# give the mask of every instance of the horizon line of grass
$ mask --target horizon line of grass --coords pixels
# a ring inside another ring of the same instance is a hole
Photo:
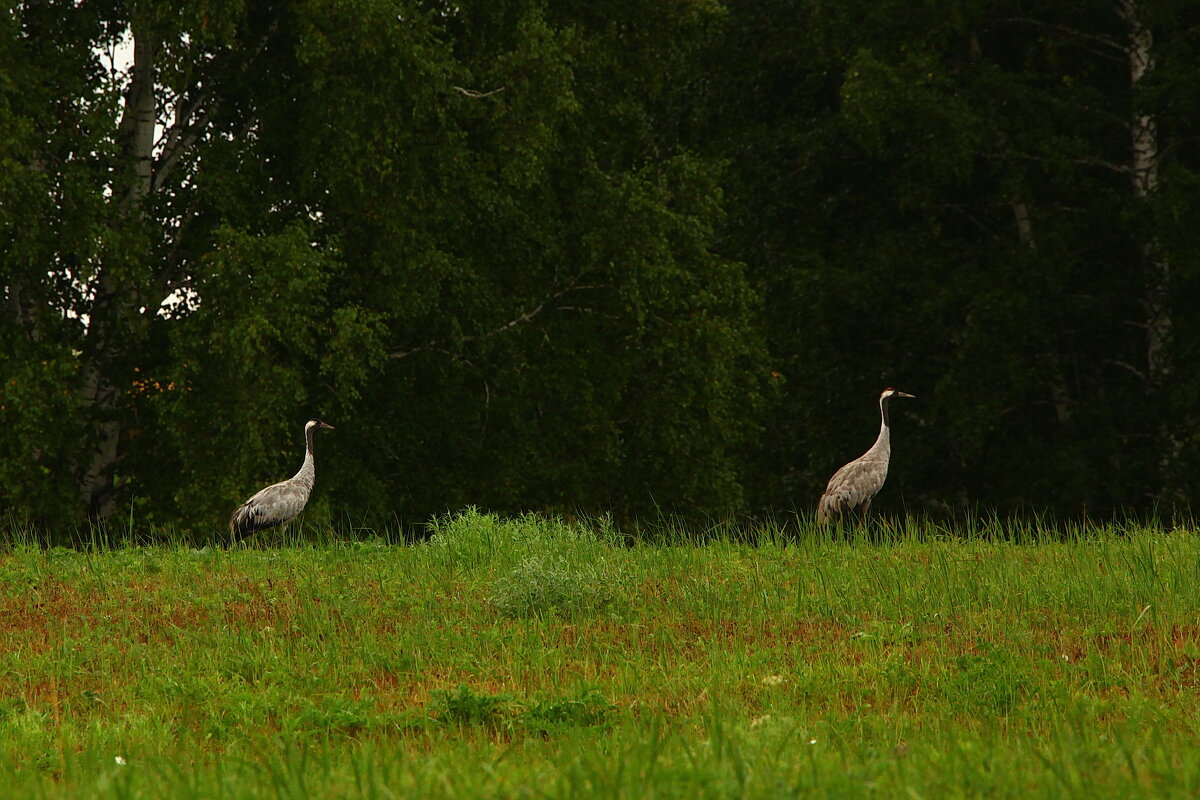
[[[813,512],[805,510],[783,514],[711,518],[701,521],[676,515],[631,519],[620,525],[623,538],[629,543],[696,544],[725,540],[749,543],[798,539],[825,541],[847,539],[878,544],[936,538],[1032,543],[1080,539],[1100,535],[1126,535],[1142,531],[1161,533],[1196,530],[1194,518],[1176,513],[1169,518],[1128,515],[1108,519],[1066,520],[1040,514],[1012,515],[961,512],[937,517],[910,514],[821,524]],[[133,517],[111,521],[93,520],[65,531],[51,531],[9,513],[0,520],[0,549],[19,547],[63,547],[93,550],[147,546],[184,546],[317,547],[358,542],[410,544],[427,539],[441,520],[478,510],[474,505],[455,511],[448,511],[418,525],[367,527],[345,520],[329,523],[307,522],[303,517],[286,527],[261,532],[239,543],[231,542],[224,528],[201,530],[158,524],[139,524]],[[498,515],[505,519],[540,518],[596,529],[614,528],[611,514],[569,514],[526,512],[514,515]]]

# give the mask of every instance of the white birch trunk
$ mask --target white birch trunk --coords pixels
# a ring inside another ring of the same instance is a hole
[[[1139,0],[1118,0],[1119,14],[1127,25],[1128,37],[1125,48],[1130,74],[1132,106],[1129,124],[1131,136],[1131,176],[1134,195],[1141,202],[1148,202],[1157,194],[1159,186],[1159,140],[1156,117],[1139,99],[1155,69],[1153,33],[1143,20]],[[1172,324],[1168,285],[1170,274],[1169,256],[1156,236],[1149,233],[1139,247],[1145,279],[1144,307],[1146,336],[1146,377],[1148,395],[1161,398],[1163,386],[1173,372],[1173,360],[1169,348]],[[1158,494],[1165,494],[1170,488],[1174,465],[1182,443],[1164,420],[1158,430],[1158,454],[1161,486]]]
[[[112,513],[114,469],[120,456],[121,422],[117,412],[119,390],[109,373],[110,364],[117,354],[116,332],[125,317],[134,312],[137,300],[130,287],[122,285],[109,268],[101,263],[96,279],[95,298],[89,320],[87,343],[81,365],[80,400],[97,421],[91,452],[86,454],[80,467],[79,486],[81,497],[91,514],[105,518]],[[158,43],[135,23],[132,27],[134,57],[118,130],[123,155],[129,165],[126,182],[118,195],[118,207],[123,217],[144,218],[144,204],[152,189],[154,136],[157,116],[155,89],[155,61]]]
[[[1156,116],[1138,105],[1138,95],[1155,69],[1152,31],[1141,22],[1138,0],[1119,0],[1120,14],[1130,28],[1126,47],[1134,106],[1130,120],[1131,142],[1131,170],[1133,191],[1138,200],[1147,201],[1157,193],[1159,182],[1158,134]],[[1147,279],[1147,291],[1144,303],[1147,316],[1147,376],[1153,385],[1171,373],[1171,360],[1166,348],[1171,328],[1171,317],[1167,301],[1167,282],[1169,275],[1169,262],[1157,239],[1151,235],[1140,246]]]

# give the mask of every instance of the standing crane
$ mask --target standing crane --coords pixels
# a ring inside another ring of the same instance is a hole
[[[876,441],[866,453],[841,467],[831,478],[818,504],[817,513],[818,521],[824,523],[835,517],[851,511],[859,511],[864,519],[873,498],[883,486],[887,476],[891,451],[888,412],[890,401],[894,398],[913,398],[915,396],[889,387],[882,392],[879,399],[881,415],[881,427]]]
[[[293,477],[262,489],[233,511],[229,524],[230,533],[235,538],[289,522],[301,512],[305,506],[315,482],[315,469],[313,443],[314,431],[319,428],[334,429],[331,425],[314,418],[305,423],[306,452],[303,463],[299,470]]]

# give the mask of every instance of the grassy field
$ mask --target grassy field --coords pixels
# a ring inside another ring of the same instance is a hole
[[[365,543],[199,550],[181,545],[84,551],[13,546],[0,551],[0,798],[747,797],[1200,797],[1200,540],[1191,532],[1140,530],[947,532],[915,528],[836,537],[805,527],[763,532],[756,542],[633,543],[601,524],[578,526],[532,517],[509,521],[470,512],[437,523],[430,542],[404,546]]]

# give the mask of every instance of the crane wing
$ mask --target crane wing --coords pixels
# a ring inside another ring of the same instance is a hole
[[[278,525],[290,521],[302,511],[308,499],[310,488],[301,483],[288,480],[269,486],[258,492],[233,512],[230,521],[230,532],[236,534],[246,534]]]
[[[818,519],[823,520],[856,509],[866,502],[870,501],[883,485],[888,471],[888,460],[863,457],[848,463],[838,470],[830,480],[818,504]]]

